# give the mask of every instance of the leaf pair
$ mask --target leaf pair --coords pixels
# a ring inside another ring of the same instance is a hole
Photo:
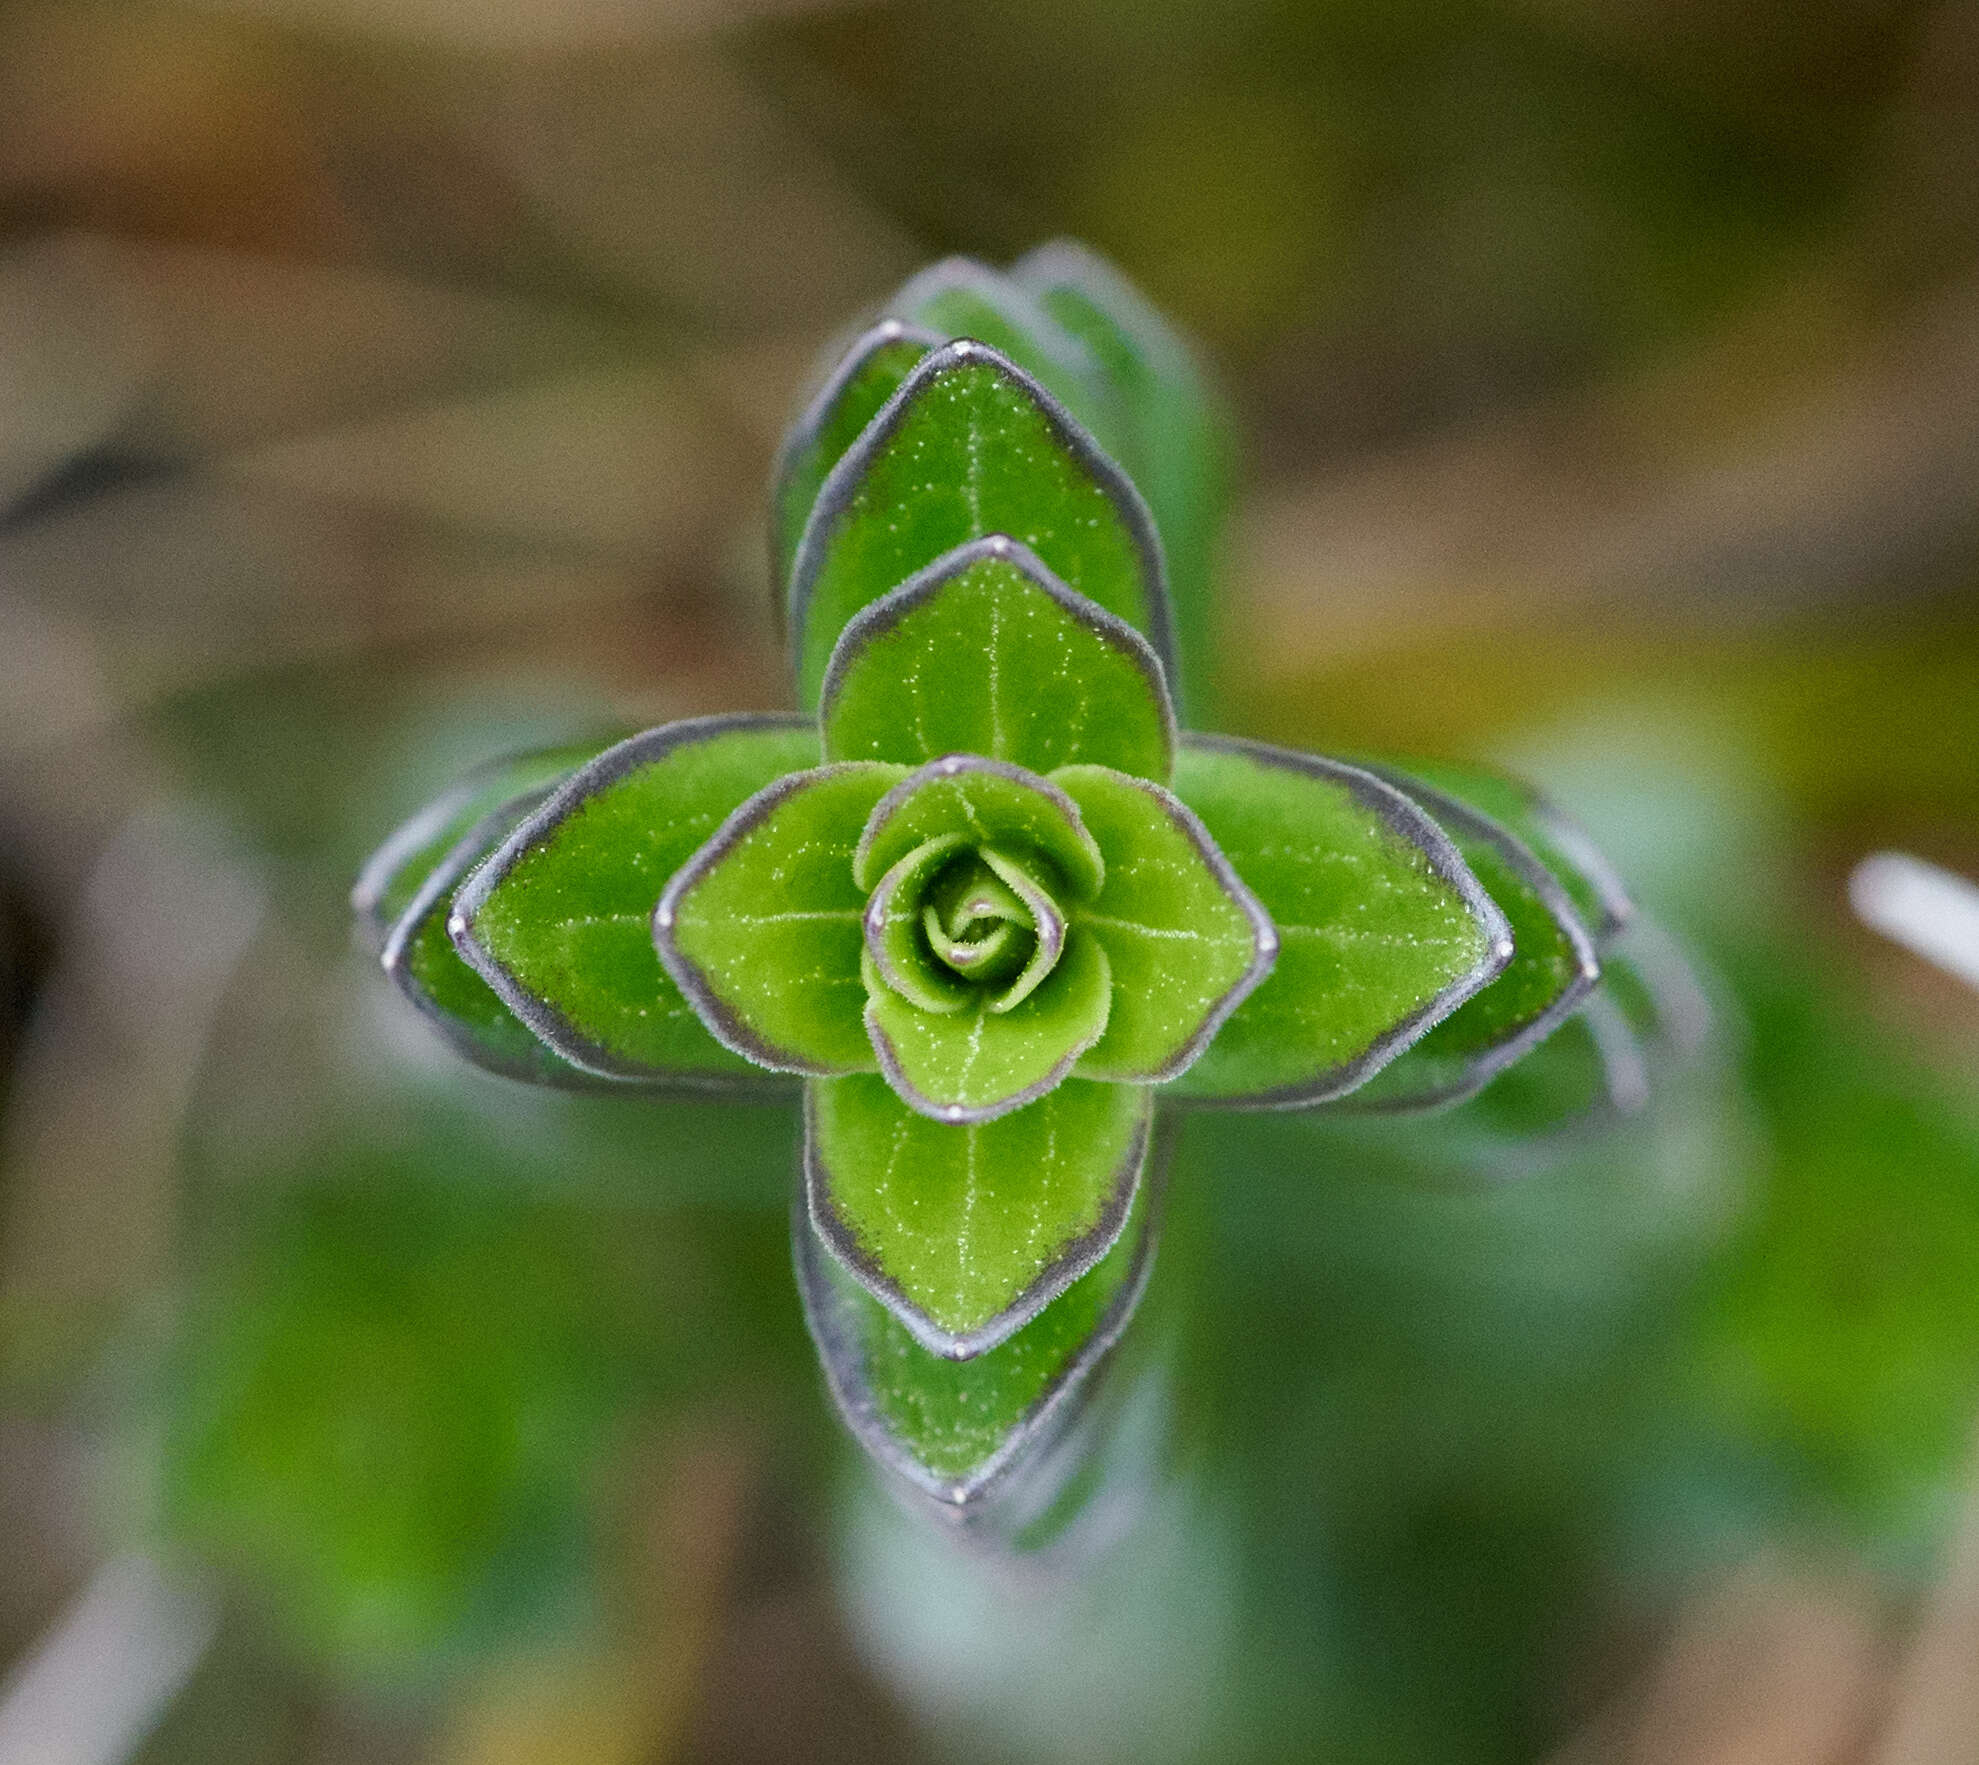
[[[1037,250],[1004,276],[964,259],[949,260],[914,278],[841,360],[785,441],[773,497],[771,554],[776,585],[786,595],[801,703],[815,703],[825,659],[854,612],[956,546],[1000,532],[1024,541],[1070,586],[1149,636],[1172,684],[1182,662],[1192,683],[1210,676],[1208,597],[1214,542],[1226,498],[1228,451],[1222,414],[1183,342],[1118,274],[1081,248],[1063,243]]]

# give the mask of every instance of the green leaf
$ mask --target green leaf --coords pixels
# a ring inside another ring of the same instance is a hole
[[[1190,809],[1160,785],[1098,767],[1077,765],[1060,769],[1050,777],[1076,804],[1106,860],[1105,882],[1096,898],[1068,910],[1069,923],[1094,930],[1110,957],[1115,999],[1105,1033],[1074,1069],[1083,1077],[1152,1084],[1175,1078],[1195,1060],[1221,1025],[1270,971],[1279,941],[1269,918]]]
[[[1603,953],[1601,992],[1610,997],[1654,1060],[1676,1063],[1690,1059],[1704,1049],[1711,1039],[1714,1015],[1709,997],[1679,944],[1659,923],[1640,915],[1633,920],[1616,945]]]
[[[458,892],[448,929],[461,953],[520,1019],[571,1064],[611,1078],[727,1086],[764,1075],[713,1038],[663,969],[652,938],[651,917],[664,885],[738,805],[777,776],[818,761],[816,731],[798,719],[740,716],[688,720],[649,731],[599,755],[520,825]]]
[[[607,743],[602,740],[503,756],[477,767],[396,829],[365,864],[351,892],[351,903],[364,943],[374,954],[382,954],[387,939],[433,871],[486,816],[518,798],[557,783],[594,758]]]
[[[852,1431],[874,1458],[935,1499],[961,1506],[978,1502],[1053,1443],[1084,1408],[1083,1397],[1138,1306],[1154,1258],[1161,1177],[1158,1158],[1138,1188],[1120,1235],[1101,1260],[1028,1323],[994,1348],[960,1363],[929,1353],[893,1313],[849,1276],[822,1246],[807,1216],[793,1218],[793,1252],[804,1311],[835,1400]]]
[[[1178,757],[1176,788],[1268,912],[1280,938],[1276,964],[1173,1089],[1178,1098],[1248,1107],[1297,1107],[1351,1091],[1493,979],[1511,957],[1511,930],[1447,836],[1398,790],[1361,769],[1319,757],[1229,739],[1190,736]]]
[[[821,720],[826,757],[917,764],[952,752],[985,755],[1040,772],[1073,762],[1096,763],[1166,782],[1173,765],[1174,721],[1160,664],[1138,632],[1059,582],[1030,550],[1000,534],[956,549],[857,615],[844,629],[833,652],[822,689]]]
[[[1521,780],[1481,768],[1444,762],[1410,762],[1406,770],[1409,778],[1420,781],[1492,818],[1516,837],[1556,878],[1601,950],[1622,934],[1636,912],[1624,882],[1584,828],[1534,787]]]
[[[853,876],[853,855],[860,831],[875,804],[902,775],[899,768],[851,762],[794,773],[768,785],[735,811],[669,882],[653,917],[653,934],[669,973],[720,1042],[763,1067],[814,1074],[872,1071],[874,1061],[861,1021],[865,990],[861,970],[866,895]]]
[[[883,1074],[901,1098],[919,1113],[945,1123],[988,1122],[1027,1106],[1059,1084],[1105,1029],[1112,992],[1111,969],[1104,949],[1091,931],[1074,927],[1066,936],[1062,954],[1041,981],[1008,1010],[985,988],[960,1011],[929,1012],[887,987],[876,970],[870,974],[866,1024]]]
[[[979,261],[951,256],[912,276],[887,305],[888,315],[951,341],[971,339],[1004,355],[1043,385],[1118,459],[1119,412],[1098,362],[1085,343],[1057,322],[1030,290]]]
[[[1498,1074],[1463,1109],[1464,1122],[1509,1143],[1522,1157],[1534,1150],[1534,1142],[1606,1124],[1613,1118],[1637,1113],[1649,1100],[1650,1081],[1642,1047],[1623,1012],[1603,986],[1539,1046]],[[1612,970],[1604,966],[1604,984]]]
[[[428,873],[388,937],[380,957],[386,973],[455,1051],[486,1070],[523,1081],[575,1087],[613,1083],[573,1067],[523,1024],[454,947],[447,930],[453,896],[461,881],[550,794],[541,790],[516,799],[483,816]]]
[[[944,341],[941,335],[888,318],[864,333],[843,357],[785,437],[774,469],[770,531],[773,582],[779,608],[788,594],[791,568],[802,532],[821,487],[833,467],[922,358]]]
[[[1061,240],[1040,247],[1014,264],[1011,277],[1034,294],[1047,313],[1089,348],[1113,390],[1122,419],[1115,455],[1150,505],[1161,538],[1167,567],[1181,682],[1192,718],[1209,716],[1208,690],[1217,678],[1215,633],[1217,560],[1230,497],[1234,453],[1227,410],[1182,337],[1114,267],[1080,244]]]
[[[1601,976],[1594,944],[1560,883],[1520,840],[1489,817],[1409,776],[1383,773],[1440,824],[1510,925],[1515,948],[1501,974],[1338,1106],[1386,1111],[1442,1107],[1475,1095],[1490,1079],[1545,1039],[1580,1006]]]
[[[1065,585],[1141,631],[1172,673],[1167,605],[1159,543],[1139,493],[1055,399],[1009,360],[976,342],[949,345],[925,358],[832,470],[817,498],[793,565],[790,622],[801,705],[816,707],[827,663],[841,631],[855,614],[958,546],[1002,532],[1028,546]]]
[[[945,1125],[914,1113],[881,1078],[857,1076],[812,1082],[806,1089],[806,1186],[812,1225],[839,1262],[932,1352],[958,1361],[984,1353],[1016,1332],[1104,1256],[1120,1232],[1147,1156],[1151,1115],[1150,1095],[1142,1088],[1068,1080],[1025,1109],[984,1124]]]
[[[926,841],[951,833],[1014,851],[1039,853],[1050,861],[1071,898],[1091,898],[1101,886],[1105,866],[1098,847],[1073,800],[1048,780],[1007,763],[968,755],[949,755],[917,769],[880,800],[860,837],[854,861],[855,878],[861,888],[875,888],[886,871]]]

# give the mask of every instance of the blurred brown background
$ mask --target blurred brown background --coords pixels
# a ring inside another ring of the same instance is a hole
[[[0,1760],[575,1760],[1167,1756],[1102,1708],[1135,1681],[1094,1668],[1085,1727],[893,1646],[842,1613],[930,1572],[841,1542],[866,1535],[786,1290],[777,1131],[727,1122],[660,1135],[459,1082],[382,1008],[348,951],[341,896],[369,843],[464,762],[552,727],[783,702],[760,530],[767,464],[820,348],[920,263],[952,250],[1001,261],[1062,232],[1105,250],[1198,340],[1234,398],[1247,480],[1227,559],[1228,726],[1307,745],[1516,755],[1586,803],[1663,908],[1724,966],[1757,1064],[1698,1185],[1645,1226],[1603,1215],[1598,1256],[1662,1233],[1655,1275],[1601,1276],[1603,1302],[1703,1333],[1607,1343],[1629,1391],[1609,1468],[1574,1494],[1575,1546],[1509,1594],[1532,1538],[1499,1515],[1560,1507],[1560,1483],[1450,1479],[1406,1525],[1415,1592],[1336,1536],[1307,1556],[1289,1529],[1332,1409],[1255,1428],[1284,1462],[1170,1531],[1260,1570],[1204,1630],[1283,1643],[1250,1677],[1208,1652],[1175,1757],[1763,1761],[1973,1758],[1971,1561],[1945,1575],[1979,1379],[1976,998],[1848,920],[1840,880],[1877,845],[1979,870],[1979,6],[1935,0],[253,0],[57,4],[0,7],[0,1162],[0,1663]],[[549,1597],[496,1546],[582,1509],[610,1571]],[[537,1508],[454,1498],[497,1452],[463,1430],[552,1439]],[[7,1727],[35,1649],[76,1634],[98,1677],[52,1681],[56,1728]],[[406,1341],[446,1345],[381,1387],[404,1414],[308,1406]],[[477,1305],[555,1263],[520,1299],[512,1365],[476,1329]],[[428,1216],[373,1202],[451,1158],[469,1173]],[[1112,1612],[1196,1585],[1185,1552],[1099,1603]],[[1457,1563],[1483,1592],[1449,1639],[1422,1620]],[[1669,1370],[1735,1364],[1709,1433]],[[1358,1302],[1400,1317],[1437,1277],[1397,1263]],[[1901,1245],[1875,1237],[1907,1170],[1933,1198]],[[343,1524],[369,1494],[427,1485],[436,1508]],[[1361,1641],[1317,1699],[1322,1607]],[[374,1317],[342,1272],[376,1254],[390,1298]],[[1420,1459],[1384,1411],[1366,1465]],[[457,1289],[408,1244],[474,1248]],[[1380,1264],[1403,1216],[1354,1215]],[[1506,1245],[1558,1223],[1539,1206],[1499,1222]],[[81,1698],[110,1737],[56,1733]],[[1686,1468],[1646,1489],[1646,1440]],[[1737,1436],[1741,1495],[1708,1495]],[[456,1427],[453,1393],[494,1392]]]

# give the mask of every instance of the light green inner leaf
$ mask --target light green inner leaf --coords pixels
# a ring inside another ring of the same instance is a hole
[[[1136,492],[1068,416],[1049,408],[1006,362],[973,343],[938,350],[915,369],[895,399],[833,469],[818,498],[794,564],[790,627],[796,650],[799,703],[815,708],[833,647],[852,616],[958,546],[1001,533],[1029,547],[1064,584],[1137,629],[1164,655],[1168,646],[1168,619],[1157,538]]]
[[[900,1317],[924,1345],[956,1359],[983,1353],[1012,1334],[1105,1254],[1124,1220],[1147,1154],[1150,1100],[1141,1088],[1068,1080],[1028,1107],[990,1122],[954,1126],[937,1123],[909,1109],[881,1078],[859,1076],[813,1082],[807,1089],[807,1185],[813,1222],[832,1254]]]
[[[919,763],[951,752],[979,753],[1039,772],[1082,760],[1167,782],[1172,765],[1175,732],[1161,665],[1138,632],[1057,581],[1035,556],[1006,539],[992,538],[954,552],[856,617],[838,640],[824,686],[821,720],[827,757]]]
[[[865,916],[865,940],[868,953],[885,984],[923,1010],[938,1012],[959,1011],[973,997],[972,977],[965,977],[966,964],[948,959],[937,946],[931,953],[924,920],[933,910],[927,903],[929,884],[963,855],[967,847],[961,835],[945,834],[924,842],[890,868],[868,900]]]
[[[791,567],[801,535],[822,484],[832,468],[914,368],[943,339],[933,333],[887,319],[857,340],[787,436],[774,473],[771,531],[773,580],[779,604],[788,593]]]
[[[1290,1104],[1317,1100],[1350,1090],[1488,979],[1506,958],[1504,922],[1443,834],[1405,798],[1357,769],[1279,749],[1195,737],[1178,756],[1176,787],[1268,912],[1280,938],[1276,964],[1174,1088],[1177,1096],[1216,1101]]]
[[[739,804],[779,775],[817,763],[816,731],[799,721],[743,717],[696,720],[651,731],[602,755],[511,837],[457,898],[453,934],[463,952],[517,1014],[573,1063],[617,1077],[647,1079],[750,1074],[755,1067],[715,1041],[664,969],[653,943],[651,917],[664,885]]]
[[[1046,779],[1001,762],[960,754],[933,761],[909,775],[877,805],[861,835],[855,856],[855,877],[862,887],[874,887],[886,870],[924,842],[951,833],[1023,858],[1057,898],[1091,898],[1101,886],[1105,863],[1073,800]]]
[[[1066,935],[1062,956],[1047,974],[1017,1002],[1006,1006],[994,990],[982,986],[962,1011],[929,1013],[887,987],[875,968],[868,972],[867,1026],[884,1076],[913,1109],[943,1122],[983,1121],[1017,1110],[1061,1081],[1105,1029],[1112,993],[1110,966],[1104,949],[1092,934],[1075,928]]]
[[[668,884],[654,921],[655,935],[671,973],[719,1040],[762,1066],[811,1073],[871,1070],[872,1056],[862,1028],[865,892],[854,882],[852,858],[860,830],[875,804],[902,776],[901,768],[857,763],[830,765],[782,778],[746,803]]]
[[[1194,1060],[1215,1030],[1269,970],[1278,944],[1268,916],[1224,859],[1196,816],[1161,786],[1102,768],[1071,765],[1050,776],[1074,800],[1105,857],[1105,879],[1098,896],[1067,911],[1070,924],[1096,932],[1110,959],[1116,992],[1106,1034],[1079,1062],[1081,1076],[1150,1083],[1173,1079]]]

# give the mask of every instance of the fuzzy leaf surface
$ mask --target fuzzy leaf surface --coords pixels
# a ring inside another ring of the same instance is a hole
[[[1048,780],[1007,763],[969,755],[949,755],[919,768],[905,778],[876,806],[858,841],[854,874],[861,888],[874,888],[889,868],[927,841],[947,835],[1044,856],[1072,898],[1090,898],[1101,886],[1105,861],[1074,800]]]
[[[722,1043],[763,1067],[814,1074],[871,1071],[874,1059],[861,1020],[866,985],[861,974],[866,896],[854,881],[852,861],[858,835],[874,805],[903,774],[899,767],[856,763],[825,766],[779,778],[737,809],[669,882],[653,917],[653,933],[670,975]]]
[[[1054,241],[1021,258],[1010,273],[1062,327],[1087,346],[1111,388],[1121,418],[1116,456],[1148,502],[1162,540],[1174,617],[1182,701],[1193,717],[1208,716],[1207,690],[1216,677],[1214,624],[1217,557],[1230,500],[1234,451],[1227,412],[1185,341],[1146,298],[1106,261],[1076,242]]]
[[[517,1016],[573,1065],[617,1079],[691,1083],[762,1078],[757,1068],[715,1040],[664,969],[652,939],[652,912],[666,883],[738,805],[780,775],[818,761],[816,730],[798,720],[744,716],[690,720],[651,730],[597,756],[515,829],[458,893],[448,929],[461,953]]]
[[[1099,364],[1084,342],[1058,322],[1031,290],[980,261],[951,256],[912,276],[888,303],[889,316],[948,341],[973,340],[1002,353],[1046,387],[1118,460],[1119,409]]]
[[[563,1086],[610,1083],[573,1067],[526,1027],[454,947],[447,928],[457,886],[549,793],[540,790],[503,805],[483,816],[428,873],[389,935],[381,955],[385,972],[456,1053],[487,1070],[522,1081]]]
[[[790,620],[800,704],[815,708],[832,649],[852,616],[958,546],[1001,532],[1029,547],[1062,582],[1144,634],[1166,666],[1170,660],[1168,612],[1158,540],[1144,504],[1130,483],[1051,395],[1007,359],[976,343],[962,341],[928,355],[832,470],[810,515],[793,569]]]
[[[401,824],[366,862],[352,890],[351,904],[367,948],[380,955],[394,927],[435,870],[487,816],[521,797],[546,790],[595,757],[607,742],[593,741],[503,756],[477,767]]]
[[[1134,629],[1064,586],[1030,550],[1000,535],[959,548],[857,615],[838,638],[822,691],[821,721],[826,757],[918,764],[952,752],[984,755],[1041,773],[1069,763],[1094,763],[1166,782],[1172,770],[1175,730],[1162,669],[1150,646]]]
[[[771,508],[771,555],[774,591],[780,604],[788,591],[792,564],[807,519],[829,472],[920,361],[945,339],[891,317],[880,322],[854,343],[785,437],[774,472]]]
[[[1062,955],[1041,982],[1009,1010],[999,1009],[988,991],[980,991],[959,1011],[934,1013],[919,1007],[870,974],[866,1024],[882,1073],[914,1110],[941,1122],[990,1121],[1028,1105],[1063,1080],[1077,1058],[1099,1039],[1107,1023],[1113,988],[1107,953],[1091,931],[1077,926],[1067,934]]]
[[[1444,1106],[1468,1098],[1563,1023],[1589,994],[1601,974],[1593,942],[1562,886],[1522,842],[1495,820],[1413,778],[1393,773],[1388,776],[1445,830],[1510,925],[1515,950],[1499,975],[1343,1103],[1344,1107],[1393,1111]]]
[[[1156,1172],[1136,1192],[1120,1236],[1099,1262],[1027,1324],[987,1352],[961,1362],[931,1354],[890,1310],[850,1277],[820,1243],[806,1216],[793,1221],[793,1250],[803,1307],[835,1399],[854,1433],[873,1456],[937,1499],[959,1504],[973,1500],[1051,1441],[1078,1410],[1080,1393],[1131,1318],[1151,1265],[1156,1235]]]
[[[1120,1232],[1147,1157],[1152,1102],[1143,1088],[1068,1080],[1030,1106],[990,1122],[950,1126],[912,1111],[880,1077],[814,1080],[806,1090],[806,1188],[812,1223],[838,1261],[932,1352],[957,1360],[981,1354],[1013,1334],[1104,1256]]]
[[[1250,1107],[1296,1107],[1349,1092],[1489,981],[1510,957],[1510,929],[1446,835],[1402,793],[1359,768],[1314,756],[1227,739],[1188,737],[1178,758],[1176,789],[1263,905],[1278,933],[1279,951],[1272,972],[1237,1008],[1200,1058],[1175,1084],[1176,1097]]]
[[[1162,1083],[1186,1069],[1228,1017],[1271,969],[1278,940],[1267,913],[1229,865],[1194,812],[1160,785],[1100,767],[1077,765],[1059,769],[1050,779],[1076,803],[1106,862],[1105,880],[1097,897],[1067,912],[1070,924],[1092,930],[1106,950],[1113,973],[1114,1001],[1105,1033],[1075,1068],[1082,1076],[1134,1083]]]
[[[1489,816],[1513,834],[1552,873],[1601,949],[1623,933],[1635,916],[1635,908],[1624,883],[1588,833],[1571,817],[1525,781],[1473,766],[1410,761],[1406,774]]]

